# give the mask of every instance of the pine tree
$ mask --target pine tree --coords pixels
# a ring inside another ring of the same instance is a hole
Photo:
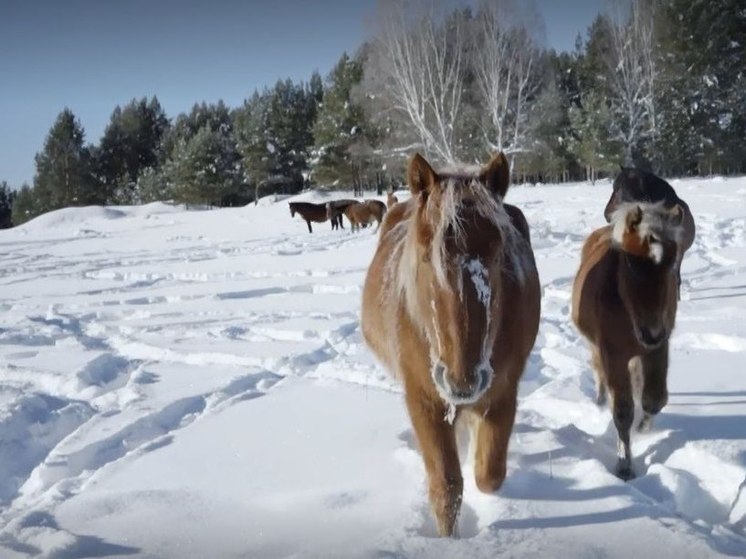
[[[276,147],[269,141],[270,133],[269,112],[270,94],[267,90],[262,94],[255,92],[251,98],[245,101],[243,107],[235,111],[234,118],[238,150],[241,155],[245,172],[244,181],[253,188],[253,198],[256,203],[265,190],[270,191],[269,183],[272,172],[276,165]]]
[[[256,92],[234,116],[237,130],[236,137],[247,175],[246,180],[254,186],[256,198],[262,193],[280,192],[295,193],[305,186],[308,164],[308,153],[313,143],[313,125],[316,117],[318,92],[315,86],[296,85],[290,80],[279,80],[271,90],[265,90],[261,93]]]
[[[0,229],[5,229],[13,226],[12,215],[12,210],[15,196],[15,192],[11,189],[6,181],[2,181],[0,184]]]
[[[12,222],[15,227],[43,213],[39,209],[39,205],[33,189],[28,184],[24,184],[15,194],[12,209]]]
[[[586,180],[593,182],[598,178],[600,172],[612,172],[620,162],[620,148],[613,143],[610,133],[612,118],[607,102],[599,93],[592,90],[581,95],[581,107],[571,107],[569,114],[570,123],[574,134],[569,143],[569,148],[586,171]]]
[[[215,205],[235,204],[240,201],[246,202],[248,198],[243,178],[243,167],[234,132],[234,120],[223,101],[216,104],[195,104],[189,114],[179,116],[164,140],[164,152],[168,155],[161,171],[151,171],[143,182],[146,190],[145,198],[162,194],[182,202]]]
[[[225,200],[238,193],[242,182],[242,172],[239,155],[235,148],[232,137],[225,129],[212,130],[207,123],[188,140],[181,139],[175,148],[174,155],[168,166],[168,172],[172,182],[174,197],[179,201],[191,204],[205,204],[213,206],[223,206]]]
[[[327,87],[323,97],[323,103],[319,111],[313,130],[314,141],[313,154],[313,180],[319,184],[340,184],[348,187],[354,180],[353,156],[350,150],[351,146],[363,137],[365,126],[362,107],[351,100],[351,90],[362,80],[362,64],[357,60],[351,59],[344,53],[327,79]]]
[[[567,102],[562,93],[553,80],[549,80],[533,104],[529,113],[526,133],[527,137],[532,139],[531,143],[526,146],[527,152],[517,159],[514,174],[535,177],[539,180],[556,182],[565,179],[565,172],[572,157],[568,149],[569,137],[568,133],[569,121]]]
[[[659,45],[658,65],[662,76],[657,96],[662,107],[661,143],[662,159],[673,173],[742,172],[746,153],[746,146],[743,140],[746,129],[746,12],[738,0],[661,0],[657,22]]]
[[[94,204],[105,202],[93,179],[91,171],[90,150],[84,144],[84,130],[70,109],[64,109],[52,127],[45,141],[43,150],[36,155],[36,173],[34,181],[34,189],[37,208],[40,213],[68,206]]]
[[[160,158],[163,138],[169,126],[169,122],[157,98],[153,97],[150,101],[144,98],[140,100],[133,100],[123,108],[116,107],[98,148],[95,152],[96,174],[106,195],[107,201],[115,203],[130,203],[137,202],[136,185],[138,177],[143,169],[157,166]]]

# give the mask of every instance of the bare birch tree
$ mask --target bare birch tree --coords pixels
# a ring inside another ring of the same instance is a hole
[[[634,0],[630,3],[616,1],[610,24],[613,48],[610,72],[611,106],[618,123],[619,140],[623,143],[625,164],[633,164],[633,151],[643,139],[655,136],[657,129],[654,88],[655,70],[653,31],[653,2],[649,0]]]
[[[540,51],[528,27],[533,24],[540,28],[537,17],[530,22],[520,17],[517,4],[510,0],[486,0],[481,3],[476,17],[472,66],[477,86],[493,129],[486,132],[486,141],[491,149],[513,154],[526,150],[526,143],[528,104],[540,87],[541,77],[538,70]]]
[[[374,45],[374,55],[377,59],[374,69],[381,81],[383,92],[395,111],[399,113],[412,128],[423,149],[429,154],[447,163],[453,163],[457,157],[454,151],[456,129],[462,108],[462,98],[466,68],[463,21],[457,12],[446,19],[439,16],[435,9],[435,3],[423,0],[382,0],[380,4],[380,19]]]

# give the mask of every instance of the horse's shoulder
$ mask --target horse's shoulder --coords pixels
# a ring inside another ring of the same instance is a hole
[[[592,302],[598,294],[601,286],[600,279],[604,274],[604,270],[611,262],[612,228],[608,225],[593,231],[586,239],[582,248],[580,265],[573,283],[571,312],[573,322],[583,331],[587,330],[589,317],[588,313],[590,309],[595,308]]]
[[[587,238],[583,246],[581,256],[581,264],[592,260],[594,263],[601,259],[610,249],[612,237],[612,227],[608,225],[593,231]]]

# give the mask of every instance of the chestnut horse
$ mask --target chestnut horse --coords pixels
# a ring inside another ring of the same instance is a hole
[[[442,536],[454,535],[462,498],[463,480],[458,456],[454,421],[469,420],[475,445],[475,480],[480,491],[494,493],[505,479],[507,451],[515,415],[518,383],[537,334],[540,309],[540,288],[526,221],[519,209],[502,203],[509,181],[508,163],[502,152],[477,173],[436,173],[422,156],[415,155],[408,166],[408,180],[412,197],[394,206],[385,216],[376,250],[364,284],[361,322],[364,339],[386,368],[403,382],[406,404],[427,471],[430,504]]]
[[[311,222],[322,223],[328,220],[326,204],[317,204],[305,202],[289,202],[291,218],[297,213],[306,221],[308,228],[310,234],[312,231]],[[339,216],[332,219],[331,225],[333,230],[341,226],[342,217]]]
[[[630,450],[630,431],[634,420],[635,400],[641,401],[643,416],[637,430],[645,430],[667,401],[668,340],[675,323],[677,304],[676,264],[679,253],[679,244],[684,232],[684,211],[678,204],[668,209],[661,202],[654,204],[622,203],[611,216],[611,224],[595,231],[587,238],[582,251],[580,267],[574,281],[572,297],[572,318],[578,329],[591,345],[593,366],[596,376],[598,405],[603,405],[610,392],[613,419],[618,435],[618,460],[615,473],[623,480],[635,477]]]
[[[344,210],[344,215],[350,220],[352,232],[356,231],[375,221],[380,225],[386,212],[386,204],[377,200],[367,200],[363,202],[359,202],[346,206]]]
[[[683,210],[683,230],[679,245],[675,267],[677,278],[677,289],[680,289],[681,280],[680,269],[684,253],[690,248],[693,243],[696,231],[693,217],[688,205],[678,196],[673,188],[669,183],[652,173],[638,169],[621,167],[621,171],[614,181],[612,194],[603,212],[608,223],[613,213],[624,202],[645,202],[649,203],[662,202],[665,207],[670,209],[678,204]]]

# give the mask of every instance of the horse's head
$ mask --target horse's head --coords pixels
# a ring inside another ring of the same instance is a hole
[[[293,204],[294,203],[289,203],[290,214],[292,218],[293,217],[294,217],[296,210]]]
[[[410,226],[416,247],[412,253],[416,296],[415,309],[409,311],[428,339],[431,350],[431,372],[433,380],[441,396],[452,405],[477,402],[493,381],[492,350],[498,327],[498,307],[504,242],[512,227],[500,200],[507,190],[509,178],[508,161],[501,152],[483,168],[474,173],[438,173],[418,154],[410,161],[408,179],[415,207]]]
[[[674,266],[677,255],[677,248],[682,232],[683,210],[679,204],[667,210],[662,203],[652,204],[622,204],[612,215],[612,237],[614,247],[621,252],[618,274],[619,294],[632,321],[635,335],[641,345],[650,349],[660,346],[669,336],[674,325],[677,302],[677,283]]]

